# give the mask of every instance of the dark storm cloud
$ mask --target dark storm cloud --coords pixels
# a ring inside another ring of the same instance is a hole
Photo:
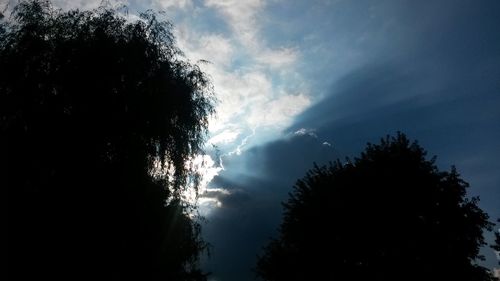
[[[294,182],[305,174],[307,170],[313,167],[313,162],[320,164],[338,158],[335,149],[327,145],[323,145],[323,140],[312,135],[306,134],[292,134],[287,139],[276,141],[260,147],[256,147],[247,151],[241,156],[231,156],[223,162],[226,170],[214,179],[211,186],[227,188],[232,194],[221,198],[222,207],[214,211],[208,218],[208,222],[204,227],[205,238],[213,245],[212,257],[206,262],[206,267],[214,273],[215,280],[253,280],[253,273],[251,269],[255,264],[257,255],[270,237],[274,236],[281,219],[281,203],[285,200]]]

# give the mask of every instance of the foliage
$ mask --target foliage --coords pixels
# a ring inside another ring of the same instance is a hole
[[[494,243],[491,247],[496,251],[499,265],[500,265],[500,228],[495,231],[495,245]],[[500,219],[498,219],[497,222],[500,223]]]
[[[205,245],[200,236],[200,227],[186,211],[187,204],[179,199],[184,188],[197,185],[197,173],[186,163],[201,150],[206,135],[208,118],[214,111],[211,83],[198,67],[183,60],[181,51],[176,47],[169,22],[161,20],[151,11],[141,14],[140,20],[130,21],[115,10],[103,7],[90,11],[63,11],[54,9],[47,0],[21,1],[11,15],[3,18],[0,28],[0,129],[7,153],[8,185],[9,270],[11,279],[45,278],[70,280],[83,277],[118,280],[204,280],[204,276],[197,267],[198,258]]]
[[[284,206],[284,215],[279,238],[271,241],[259,259],[256,270],[257,274],[265,280],[472,280],[490,280],[491,276],[486,269],[474,263],[479,257],[479,248],[484,245],[483,230],[492,228],[487,215],[477,206],[478,198],[466,199],[467,184],[453,167],[449,173],[439,171],[435,164],[435,158],[426,160],[426,151],[415,142],[411,143],[404,134],[399,133],[396,137],[382,139],[380,144],[369,144],[361,156],[346,164],[339,161],[323,167],[316,166],[297,182]]]

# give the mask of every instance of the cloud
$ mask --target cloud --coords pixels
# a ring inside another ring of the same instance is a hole
[[[290,47],[279,47],[275,49],[270,48],[260,34],[260,25],[256,17],[266,5],[264,1],[210,1],[205,1],[206,13],[216,13],[222,18],[223,22],[229,26],[229,31],[225,30],[205,31],[194,29],[189,21],[177,25],[176,34],[180,48],[185,52],[187,58],[193,61],[207,60],[211,63],[201,65],[202,70],[210,75],[219,101],[217,108],[218,115],[210,121],[211,142],[228,146],[227,151],[241,151],[244,143],[257,142],[262,138],[258,135],[262,129],[277,137],[283,129],[290,125],[294,116],[302,111],[311,104],[307,87],[300,83],[301,79],[299,74],[295,70],[295,63],[298,57],[298,50]],[[296,83],[289,83],[292,77]],[[229,147],[233,141],[233,148]],[[250,138],[256,134],[259,136]]]
[[[211,144],[215,145],[220,144],[226,144],[234,142],[238,137],[241,133],[241,131],[237,129],[235,130],[227,129],[222,132],[217,134],[208,140],[208,143]]]
[[[64,10],[75,9],[77,8],[83,10],[87,10],[96,8],[103,2],[100,0],[53,0],[52,2],[54,6],[64,9]],[[109,4],[113,6],[121,5],[126,4],[127,1],[123,1],[117,0],[119,1],[109,1]]]
[[[272,80],[264,73],[256,70],[228,71],[224,71],[212,68],[211,74],[216,92],[220,102],[218,106],[218,111],[217,118],[210,125],[212,131],[217,131],[224,128],[230,124],[237,124],[242,127],[259,126],[257,123],[249,124],[247,116],[257,114],[263,110],[262,106],[268,103],[273,94]]]
[[[293,134],[297,136],[305,136],[307,135],[312,137],[317,138],[316,132],[315,134],[314,132],[315,130],[303,128],[299,128],[301,129],[296,130]]]
[[[125,5],[130,6],[138,7],[142,10],[151,9],[162,11],[162,10],[183,9],[189,8],[193,6],[192,0],[152,0],[148,1],[147,5],[143,2],[139,0],[109,0],[105,1],[99,0],[52,0],[52,3],[56,6],[65,10],[78,8],[83,10],[94,9],[102,4],[106,5],[110,5],[112,7],[117,7]]]
[[[217,208],[225,207],[222,202],[223,202],[224,198],[232,194],[232,192],[226,189],[222,188],[207,188],[200,196],[198,200],[198,205],[200,214],[205,217],[209,217]]]
[[[256,55],[256,61],[259,63],[267,66],[274,69],[288,66],[292,64],[297,61],[299,54],[298,50],[295,48],[291,48],[283,47],[278,49],[274,49],[264,48],[260,50],[258,55]]]
[[[267,99],[255,105],[260,106],[259,110],[253,110],[247,120],[248,123],[252,126],[273,126],[277,128],[284,128],[291,123],[291,122],[296,115],[301,112],[311,104],[310,98],[303,94],[296,95],[283,95],[275,99],[268,96]]]
[[[223,171],[223,167],[219,165],[214,161],[210,155],[206,154],[199,154],[187,162],[186,165],[192,168],[193,170],[198,172],[201,177],[197,187],[191,186],[187,186],[182,194],[182,198],[187,202],[194,204],[205,203],[207,198],[204,198],[207,193],[209,183],[222,171]]]
[[[235,155],[226,157],[225,165],[226,169],[212,180],[211,186],[225,186],[227,191],[223,196],[217,195],[221,203],[221,207],[213,210],[208,217],[208,222],[204,227],[205,238],[213,245],[212,257],[205,261],[205,267],[209,270],[214,272],[214,278],[218,280],[253,280],[254,274],[251,270],[255,265],[257,255],[270,237],[274,236],[281,220],[282,208],[280,203],[286,200],[293,184],[299,178],[303,177],[308,169],[313,168],[313,162],[323,164],[338,157],[336,150],[330,147],[323,146],[317,138],[306,134],[302,135],[291,135],[286,138],[248,149],[242,156]]]
[[[206,6],[214,9],[220,14],[230,27],[236,40],[238,40],[240,44],[253,58],[257,63],[265,67],[278,68],[288,66],[296,62],[300,51],[296,48],[283,46],[276,48],[270,48],[265,40],[260,33],[263,23],[262,19],[266,17],[265,9],[266,1],[262,0],[208,0],[204,2]]]
[[[229,37],[223,34],[211,33],[206,34],[204,33],[199,33],[194,30],[187,24],[182,24],[180,25],[176,25],[175,34],[180,48],[190,60],[196,62],[200,60],[208,60],[217,68],[227,69],[231,65],[235,52],[234,46]]]
[[[100,6],[103,1],[101,0],[52,0],[51,2],[54,7],[60,8],[64,10],[77,9],[85,10],[94,9]],[[7,13],[10,13],[15,6],[21,2],[17,0],[5,0],[0,2],[0,12],[7,8]],[[114,7],[125,4],[129,1],[123,0],[109,0],[109,5]]]
[[[151,3],[154,6],[160,9],[160,10],[175,9],[181,9],[192,8],[193,4],[192,0],[152,0]]]
[[[258,29],[257,14],[261,11],[264,6],[264,0],[206,0],[204,5],[215,9],[222,15],[231,28],[238,39],[246,46],[252,48],[257,48],[258,41],[261,40],[258,35]]]

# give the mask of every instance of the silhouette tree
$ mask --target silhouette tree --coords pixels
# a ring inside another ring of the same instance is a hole
[[[478,198],[466,199],[467,183],[461,179],[454,167],[448,172],[439,171],[434,163],[435,159],[427,160],[425,151],[415,142],[411,143],[404,134],[399,133],[396,137],[382,139],[380,144],[369,144],[359,158],[344,164],[338,161],[323,167],[314,166],[303,179],[298,180],[284,206],[284,217],[280,229],[280,236],[269,243],[257,263],[256,274],[265,280],[451,280],[492,280],[488,270],[474,263],[479,257],[479,248],[484,245],[483,230],[492,228],[487,215],[477,205]]]
[[[181,199],[182,191],[189,187],[196,187],[198,176],[188,161],[201,151],[206,134],[208,118],[214,111],[212,85],[198,67],[183,60],[181,51],[176,47],[169,22],[161,20],[151,11],[141,14],[139,20],[129,21],[116,10],[104,7],[89,11],[76,10],[65,12],[53,8],[48,0],[23,1],[14,8],[12,15],[4,17],[0,24],[0,115],[2,142],[6,152],[7,175],[8,211],[8,254],[9,280],[76,280],[206,280],[205,276],[198,267],[198,258],[207,245],[200,237],[200,226],[190,212],[192,206]]]
[[[492,247],[496,252],[497,257],[499,265],[500,265],[500,229],[497,229],[495,232],[495,244],[492,245]],[[498,219],[497,222],[500,223],[500,219]]]

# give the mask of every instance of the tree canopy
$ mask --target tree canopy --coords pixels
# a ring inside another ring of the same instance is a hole
[[[21,1],[10,14],[0,18],[0,126],[7,163],[9,280],[34,278],[51,280],[55,279],[166,280],[205,280],[196,262],[207,245],[200,239],[200,226],[187,211],[187,203],[180,200],[183,189],[197,186],[198,176],[188,161],[201,152],[207,131],[208,118],[214,111],[214,97],[209,79],[197,66],[184,60],[171,31],[171,24],[150,11],[141,14],[138,20],[130,21],[117,10],[104,7],[89,11],[74,10],[66,12],[53,8],[48,0]]]
[[[427,159],[425,150],[415,142],[411,142],[404,134],[399,133],[396,137],[387,137],[378,144],[368,144],[365,151],[357,158],[344,164],[338,161],[322,167],[316,166],[295,184],[288,200],[284,205],[284,214],[278,238],[271,241],[265,248],[257,263],[256,273],[265,280],[482,280],[492,280],[488,270],[475,263],[480,258],[479,249],[485,244],[482,231],[491,229],[487,214],[479,208],[477,198],[468,199],[466,195],[467,184],[453,167],[450,171],[440,171],[435,164],[435,158]]]
[[[498,260],[498,264],[500,265],[500,228],[495,230],[495,239],[494,243],[491,247],[494,249]],[[500,219],[498,219],[497,222],[500,223]]]

